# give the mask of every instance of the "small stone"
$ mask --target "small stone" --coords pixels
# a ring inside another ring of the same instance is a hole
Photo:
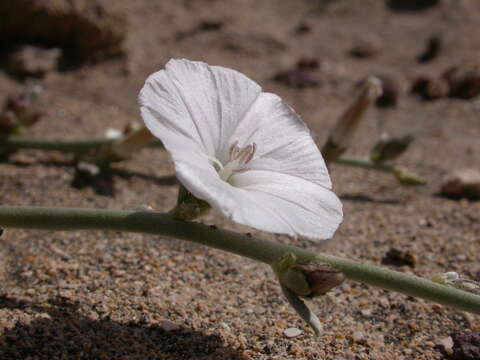
[[[440,189],[439,194],[446,197],[459,198],[466,198],[474,200],[480,199],[480,171],[473,169],[460,169],[462,170],[457,170],[447,177]]]
[[[115,56],[123,53],[122,44],[127,32],[127,14],[122,11],[116,11],[121,8],[114,2],[94,0],[71,1],[67,0],[23,0],[12,2],[1,1],[0,11],[2,43],[36,43],[49,44],[65,50],[75,61],[90,60],[94,61],[109,56]]]
[[[361,314],[364,316],[368,317],[372,315],[372,310],[370,309],[363,309],[362,311],[361,309]]]
[[[448,82],[443,78],[438,79],[427,77],[422,76],[414,80],[411,91],[413,93],[417,93],[423,100],[428,101],[432,101],[441,98],[449,96],[450,88]]]
[[[92,163],[82,161],[78,163],[77,166],[78,171],[84,172],[90,174],[88,175],[94,176],[98,175],[100,172],[100,170],[98,166]]]
[[[165,331],[168,332],[172,331],[176,331],[180,329],[181,328],[180,325],[173,322],[169,320],[163,320],[159,322],[159,327]]]
[[[450,88],[449,96],[455,98],[470,99],[480,94],[480,65],[463,65],[461,66],[454,66],[449,69],[443,74],[442,78],[446,80]]]
[[[365,36],[361,38],[357,39],[350,52],[351,55],[358,58],[369,58],[373,57],[377,55],[381,52],[383,48],[383,44],[382,40],[378,37],[372,34],[368,35],[370,36]]]
[[[284,335],[289,338],[293,338],[298,336],[302,334],[303,332],[303,331],[297,328],[288,328],[284,330]]]
[[[319,61],[315,59],[303,58],[298,61],[294,68],[279,72],[274,75],[273,80],[286,85],[290,87],[300,89],[305,88],[316,87],[320,85],[320,82],[318,78],[316,73],[320,67]]]
[[[352,340],[356,343],[361,344],[365,344],[366,342],[366,335],[365,333],[360,331],[355,331],[352,336]]]
[[[118,139],[122,137],[123,135],[122,131],[118,129],[112,128],[107,128],[105,131],[104,136],[109,139]]]
[[[413,84],[411,92],[420,95],[422,100],[429,101],[436,100],[448,96],[450,92],[450,87],[448,83],[444,78],[436,79],[422,76],[416,79]]]
[[[448,354],[448,355],[452,355],[453,351],[452,349],[453,347],[453,341],[452,337],[448,336],[440,339],[436,342],[436,344],[440,349],[442,351]]]
[[[311,32],[312,27],[310,23],[306,22],[300,22],[302,23],[298,24],[294,31],[296,35],[303,35],[307,33]]]
[[[34,46],[26,45],[11,53],[7,60],[7,65],[6,67],[7,71],[14,75],[23,76],[43,77],[45,75],[49,72],[53,71],[57,66],[58,61],[62,53],[60,49],[56,48],[50,49],[45,49]]]

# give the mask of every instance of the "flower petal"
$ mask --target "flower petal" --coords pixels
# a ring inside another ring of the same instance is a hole
[[[331,191],[324,187],[292,175],[260,170],[253,170],[242,173],[237,173],[230,179],[235,191],[236,202],[248,204],[248,206],[238,206],[231,211],[233,221],[248,225],[266,231],[288,234],[294,236],[302,236],[314,240],[330,238],[333,234],[342,220],[342,205],[337,196]]]
[[[306,126],[297,114],[276,95],[262,92],[257,84],[243,75],[233,70],[185,60],[172,60],[167,64],[166,69],[151,75],[147,80],[139,96],[142,116],[147,126],[155,136],[159,137],[172,156],[178,178],[183,185],[198,198],[206,201],[225,216],[236,222],[262,230],[316,239],[324,239],[332,236],[342,218],[341,204],[336,196],[329,190],[331,183],[325,163]],[[241,148],[255,144],[252,148],[257,149],[252,160],[246,164],[246,172],[234,172],[229,184],[221,179],[211,162],[212,157],[226,165],[232,143]]]
[[[261,93],[244,118],[230,135],[230,143],[239,142],[239,146],[242,147],[252,143],[256,144],[257,149],[252,162],[247,165],[251,169],[258,170],[273,171],[297,177],[310,181],[327,188],[331,188],[331,183],[327,168],[319,150],[313,140],[309,130],[298,114],[277,95],[269,93]]]
[[[265,171],[250,171],[235,174],[232,178],[232,185],[221,180],[213,167],[206,164],[206,159],[200,155],[186,152],[177,152],[174,158],[176,172],[180,182],[196,197],[206,201],[221,214],[235,222],[265,231],[303,237],[315,240],[331,238],[342,219],[342,206],[339,200],[333,192],[323,187],[299,178],[288,175]]]
[[[231,129],[243,118],[261,92],[260,86],[242,74],[234,70],[215,66],[210,66],[202,62],[194,62],[186,60],[170,60],[167,64],[165,69],[152,74],[147,80],[139,95],[139,100],[142,116],[147,126],[154,135],[161,139],[167,149],[171,152],[186,148],[201,152],[212,157],[218,157],[218,152]]]

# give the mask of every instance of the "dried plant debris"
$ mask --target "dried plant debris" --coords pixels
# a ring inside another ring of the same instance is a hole
[[[76,168],[75,175],[71,183],[71,186],[77,189],[82,189],[87,187],[91,187],[96,194],[111,197],[115,196],[116,191],[115,190],[114,178],[113,178],[112,174],[106,171],[100,171],[100,168],[94,164],[85,162],[79,162]]]
[[[382,259],[382,264],[386,265],[401,266],[407,266],[413,268],[417,265],[418,261],[417,256],[410,249],[406,250],[393,247],[389,250]]]
[[[429,77],[422,76],[414,80],[412,87],[411,92],[419,95],[422,99],[426,101],[430,101],[449,96],[449,86],[448,82],[444,79],[440,78],[440,79]]]
[[[480,94],[480,65],[457,65],[448,68],[439,78],[422,76],[414,80],[412,88],[412,93],[417,93],[425,100],[435,100],[443,97],[447,97],[466,99],[470,99],[474,98]]]
[[[392,75],[381,74],[375,76],[380,79],[382,88],[382,94],[376,99],[375,105],[380,108],[386,108],[393,107],[397,106],[399,98],[402,92],[401,82],[399,78]]]
[[[282,71],[274,75],[273,80],[284,84],[290,87],[299,89],[312,87],[316,87],[320,85],[320,81],[318,75],[318,71],[320,67],[320,62],[316,59],[304,58],[299,60],[294,67],[288,70]]]
[[[429,62],[433,60],[438,56],[442,49],[442,40],[441,36],[437,34],[433,36],[428,39],[426,47],[424,51],[417,57],[417,61],[421,63],[425,63]]]
[[[78,60],[97,60],[122,53],[122,45],[126,32],[126,17],[115,10],[116,3],[99,0],[70,1],[66,0],[16,0],[18,1],[0,1],[0,32],[2,36],[0,40],[0,47],[7,48],[20,43],[36,43],[63,48]]]
[[[459,66],[453,66],[444,73],[442,77],[448,82],[450,91],[448,96],[457,98],[470,99],[480,94],[480,65],[465,65]]]

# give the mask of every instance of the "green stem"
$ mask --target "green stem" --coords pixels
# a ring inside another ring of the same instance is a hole
[[[285,254],[291,252],[296,256],[299,262],[317,261],[326,263],[343,272],[346,277],[350,279],[386,289],[400,292],[410,296],[419,297],[462,310],[480,314],[480,296],[476,295],[418,277],[364,264],[354,261],[324,254],[316,254],[305,250],[271,241],[246,236],[230,231],[218,229],[198,223],[175,220],[171,215],[145,211],[118,211],[63,208],[23,207],[0,206],[0,226],[22,228],[57,230],[105,230],[122,231],[163,235],[191,241],[233,253],[272,265]]]
[[[145,145],[157,147],[162,147],[161,142],[154,138],[145,128],[141,128],[140,130],[122,139],[99,138],[95,139],[77,140],[62,140],[34,139],[20,136],[0,137],[0,149],[11,151],[22,149],[30,149],[51,150],[81,154],[94,150],[107,149],[105,162],[120,160],[127,157]],[[425,184],[425,180],[414,174],[402,169],[389,164],[372,162],[371,160],[345,157],[339,157],[332,161],[338,164],[354,167],[358,167],[380,171],[393,174],[402,184],[411,185]],[[111,150],[115,154],[111,155],[105,145],[112,145]]]
[[[106,138],[100,138],[76,140],[41,139],[37,139],[24,136],[16,136],[0,137],[0,149],[11,150],[11,151],[24,149],[43,150],[51,150],[63,152],[82,153],[94,150],[98,150],[105,145],[109,145],[116,141],[116,139]],[[160,141],[155,139],[147,146],[163,148],[163,145]]]
[[[106,145],[112,143],[115,139],[106,138],[102,138],[82,140],[61,140],[35,139],[19,136],[9,136],[11,137],[0,138],[0,149],[12,150],[27,149],[54,150],[63,152],[84,153],[93,150],[97,150]]]
[[[332,162],[339,164],[352,167],[356,167],[378,171],[392,174],[402,185],[414,185],[422,185],[426,184],[426,180],[418,175],[400,167],[395,166],[387,163],[379,162],[374,162],[368,159],[355,158],[345,157],[339,157]]]
[[[338,164],[349,166],[375,170],[388,173],[394,173],[395,169],[395,166],[389,164],[372,162],[371,160],[358,158],[340,157],[333,161]]]

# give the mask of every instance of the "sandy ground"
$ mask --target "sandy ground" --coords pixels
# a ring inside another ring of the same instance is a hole
[[[66,72],[53,72],[41,81],[48,113],[31,131],[37,137],[80,138],[102,135],[106,127],[121,127],[140,118],[135,98],[147,75],[161,68],[171,57],[201,60],[241,70],[268,90],[281,95],[298,111],[315,133],[321,147],[329,129],[357,91],[356,84],[370,74],[394,75],[401,87],[398,107],[370,111],[349,154],[366,155],[382,130],[397,135],[413,133],[417,140],[398,163],[428,178],[428,186],[417,188],[400,188],[391,176],[364,170],[332,166],[334,189],[343,199],[345,218],[333,240],[322,244],[264,234],[229,224],[219,216],[209,215],[203,221],[307,248],[379,265],[393,247],[414,255],[416,263],[390,268],[427,277],[440,272],[456,271],[469,278],[480,280],[480,202],[446,199],[436,195],[443,176],[454,168],[478,167],[480,148],[479,98],[468,100],[445,98],[426,103],[407,91],[416,75],[438,75],[450,66],[478,60],[480,5],[476,0],[446,1],[424,11],[394,12],[386,8],[383,1],[248,1],[138,1],[118,0],[114,6],[127,14],[129,24],[125,59],[116,59]],[[468,329],[480,331],[479,317],[349,281],[312,305],[324,325],[324,333],[316,339],[287,304],[269,268],[249,260],[185,242],[145,235],[95,232],[59,232],[7,230],[0,240],[0,359],[448,359],[440,344],[445,338]],[[75,171],[69,155],[22,150],[0,165],[0,204],[12,205],[72,206],[127,209],[146,203],[163,212],[174,206],[177,186],[169,156],[160,149],[144,149],[131,160],[115,165],[120,171],[113,176],[114,195],[102,195],[89,186],[80,189],[71,186]],[[314,72],[320,86],[298,90],[271,80],[280,71],[291,68],[302,58],[316,58],[322,66]],[[350,56],[352,47],[363,39],[373,37],[381,43],[382,50],[373,58],[361,59]],[[415,58],[424,51],[428,38],[439,33],[444,43],[438,56],[431,63],[418,63]],[[25,85],[0,71],[0,100]],[[294,339],[282,334],[287,327],[297,327],[304,332]],[[221,24],[211,30],[205,23]]]

